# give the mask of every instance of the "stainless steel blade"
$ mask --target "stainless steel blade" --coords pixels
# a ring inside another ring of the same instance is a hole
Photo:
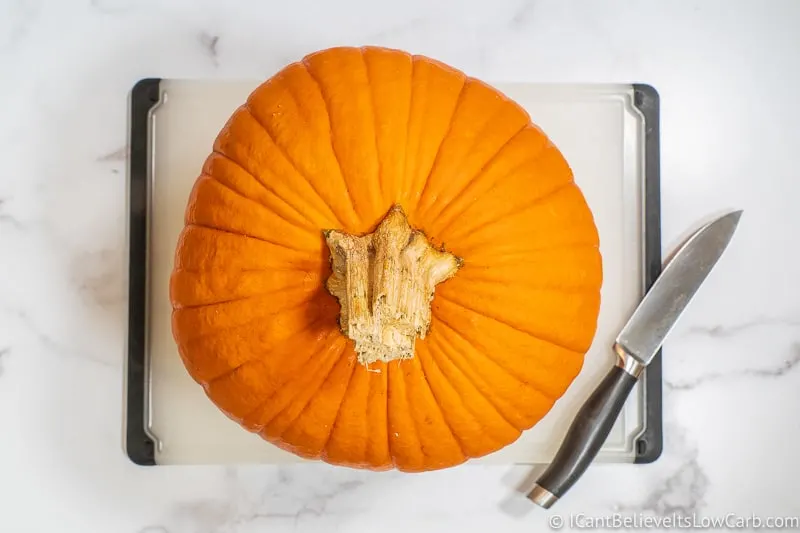
[[[697,230],[680,248],[669,262],[639,305],[616,339],[616,344],[644,365],[649,364],[682,313],[726,248],[738,224],[742,211],[738,210],[720,217]]]

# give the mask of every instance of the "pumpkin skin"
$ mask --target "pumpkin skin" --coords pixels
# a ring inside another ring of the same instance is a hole
[[[340,47],[313,53],[281,70],[252,93],[221,130],[190,195],[170,281],[174,338],[187,371],[226,416],[277,446],[302,457],[350,467],[415,472],[450,467],[504,448],[544,417],[577,376],[596,331],[603,269],[594,219],[564,157],[519,105],[488,85],[438,61],[392,49]],[[455,275],[435,287],[427,335],[416,340],[413,358],[360,364],[352,342],[339,328],[340,303],[325,287],[332,273],[331,254],[322,232],[333,229],[359,236],[373,232],[393,206],[400,206],[412,227],[423,232],[432,245],[456,255],[462,263]]]

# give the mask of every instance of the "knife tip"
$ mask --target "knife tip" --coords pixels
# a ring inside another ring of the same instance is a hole
[[[727,216],[735,222],[733,223],[738,223],[743,213],[743,209],[738,209],[740,210],[735,210],[730,212]]]
[[[737,209],[718,216],[715,220],[709,223],[706,227],[717,226],[721,226],[727,228],[728,233],[732,234],[738,226],[740,220],[743,213],[742,209]]]

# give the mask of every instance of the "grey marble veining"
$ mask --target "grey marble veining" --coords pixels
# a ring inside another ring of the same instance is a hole
[[[126,296],[123,277],[124,267],[123,251],[118,248],[113,248],[83,253],[76,256],[73,260],[70,270],[72,282],[86,302],[94,304],[102,308],[107,309],[124,305]]]
[[[725,325],[703,326],[698,325],[690,327],[686,332],[686,335],[704,335],[712,337],[723,338],[731,337],[747,333],[756,329],[773,327],[799,329],[800,327],[800,319],[789,317],[760,317],[743,323],[731,325]]]
[[[129,153],[129,147],[126,145],[107,153],[102,154],[96,158],[96,161],[101,162],[108,162],[127,161]]]
[[[0,198],[0,225],[4,225],[7,227],[20,231],[25,229],[24,224],[14,216],[6,212],[6,207],[9,201],[5,198]]]
[[[281,526],[296,530],[327,516],[341,519],[343,514],[367,511],[367,505],[347,506],[345,511],[335,508],[335,504],[350,496],[356,496],[360,491],[363,495],[369,489],[359,473],[348,473],[328,479],[322,476],[316,484],[310,484],[308,478],[298,477],[287,467],[278,467],[269,481],[254,484],[251,480],[240,479],[239,469],[229,467],[224,469],[222,479],[223,493],[217,497],[178,503],[172,506],[159,522],[145,526],[141,531],[159,531],[159,528],[170,533],[187,530],[202,533],[212,533],[218,531],[237,531],[251,527],[267,527],[276,522]]]
[[[361,0],[285,3],[280,6],[182,0],[94,0],[62,2],[14,0],[0,3],[0,161],[0,416],[0,531],[32,533],[245,533],[262,532],[539,531],[547,528],[551,515],[665,514],[800,516],[800,463],[796,451],[800,430],[800,352],[796,231],[800,224],[800,187],[794,157],[800,132],[800,68],[800,3],[792,1],[583,2],[514,0],[374,3]],[[664,348],[665,451],[654,465],[595,465],[553,512],[510,513],[505,504],[531,472],[527,466],[470,466],[422,475],[359,472],[320,465],[142,468],[133,466],[122,453],[123,365],[127,324],[125,218],[128,90],[141,77],[260,79],[315,49],[342,44],[381,44],[434,56],[490,81],[643,82],[655,85],[662,97],[662,221],[665,252],[686,230],[711,213],[735,207],[746,210],[734,242]],[[758,491],[744,489],[757,480]]]
[[[198,37],[200,43],[209,57],[216,66],[218,63],[218,52],[217,48],[219,40],[219,35],[211,34],[205,31],[201,31]]]
[[[138,530],[137,533],[170,533],[168,529],[163,526],[146,526],[143,528]]]
[[[621,504],[614,509],[618,512],[637,513],[664,516],[676,514],[683,516],[689,516],[703,509],[706,503],[704,499],[709,485],[709,480],[699,460],[697,447],[689,442],[685,429],[675,423],[668,423],[665,429],[668,434],[667,443],[669,447],[676,451],[679,458],[677,463],[664,478],[660,479],[648,493],[644,499],[634,504]]]
[[[0,348],[0,377],[2,377],[4,370],[4,364],[11,352],[11,348],[6,347],[4,348]]]
[[[53,336],[46,332],[44,328],[38,325],[28,312],[23,309],[17,309],[0,306],[0,315],[5,317],[4,321],[6,326],[13,324],[22,328],[26,334],[30,336],[43,348],[50,354],[60,357],[66,357],[101,365],[106,366],[119,366],[103,358],[96,357],[77,348],[65,344]],[[12,348],[5,348],[7,353],[12,351]]]
[[[674,381],[666,380],[664,385],[671,390],[690,390],[708,383],[721,380],[747,377],[764,378],[778,378],[783,376],[790,372],[793,372],[800,362],[800,342],[792,344],[789,353],[783,363],[776,367],[764,368],[749,368],[724,372],[712,372],[693,376],[692,378],[680,381]]]
[[[6,2],[0,7],[0,53],[6,53],[10,51],[24,39],[30,30],[36,19],[41,8],[39,2],[27,0],[13,0]]]

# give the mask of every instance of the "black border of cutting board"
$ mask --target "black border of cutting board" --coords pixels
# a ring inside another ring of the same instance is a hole
[[[135,84],[130,93],[129,137],[130,147],[129,172],[129,284],[125,433],[125,450],[130,460],[139,465],[155,465],[155,444],[146,431],[145,397],[146,393],[147,285],[149,177],[150,156],[149,149],[149,114],[160,99],[160,78],[145,78]],[[644,84],[631,84],[634,91],[634,104],[644,116],[645,127],[644,236],[644,289],[648,291],[662,270],[661,245],[660,167],[660,98],[654,87]],[[635,444],[635,464],[651,463],[660,457],[663,447],[661,350],[645,370],[643,379],[645,399],[645,430]]]
[[[129,141],[130,145],[129,166],[129,199],[128,244],[129,254],[127,368],[126,376],[125,447],[128,457],[137,465],[155,465],[155,443],[146,432],[146,379],[147,313],[148,235],[149,174],[150,156],[149,152],[150,112],[160,99],[160,79],[151,78],[138,81],[131,90],[129,112]]]
[[[660,161],[660,98],[656,88],[646,84],[632,84],[634,92],[634,104],[644,116],[645,135],[644,158],[645,173],[643,206],[644,244],[644,291],[648,291],[662,271],[661,238]],[[662,349],[657,354],[645,369],[643,379],[645,399],[645,430],[635,443],[635,462],[640,464],[651,463],[659,458],[663,450],[663,430],[662,373]]]

